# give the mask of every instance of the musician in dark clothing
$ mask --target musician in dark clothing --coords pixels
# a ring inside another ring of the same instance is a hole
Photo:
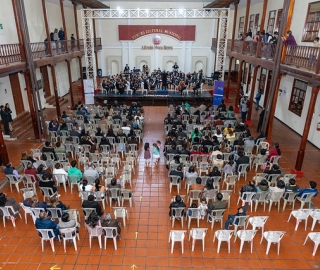
[[[162,79],[162,90],[166,90],[167,88],[167,75],[168,75],[166,71],[165,70],[161,73]]]
[[[200,82],[201,81],[197,80],[196,84],[193,89],[194,91],[194,95],[198,95],[198,93],[200,86]]]

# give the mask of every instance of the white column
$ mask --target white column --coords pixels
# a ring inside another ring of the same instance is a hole
[[[186,53],[186,42],[184,42],[186,41],[182,42],[182,60],[180,65],[180,63],[178,64],[180,68],[179,69],[180,71],[185,72],[189,72],[189,70],[186,70],[185,65],[186,67],[185,63]]]
[[[210,76],[211,76],[211,72],[212,74],[215,70],[214,63],[214,59],[215,55],[212,50],[213,49],[210,49],[209,64],[207,70],[207,75]],[[218,21],[219,20],[212,20],[212,22],[211,37],[213,38],[217,36],[216,29],[217,29],[216,25]]]
[[[150,71],[155,70],[153,69],[158,69],[159,65],[159,50],[155,49],[154,50],[154,67],[149,66]],[[161,71],[163,68],[164,67],[160,67]],[[163,64],[162,62],[161,65]],[[151,63],[150,64],[151,66]]]
[[[132,52],[132,43],[130,40],[128,43],[128,54],[129,64],[128,62],[130,69],[133,69],[133,65]]]
[[[126,64],[125,51],[125,42],[123,41],[121,41],[121,44],[122,48],[121,46],[122,54],[122,68],[121,66],[120,70],[123,71]]]
[[[195,70],[193,69],[195,68],[191,67],[192,59],[192,42],[189,42],[188,47],[188,55],[187,60],[188,58],[187,65],[187,69],[186,69],[189,73],[189,71],[192,72]]]

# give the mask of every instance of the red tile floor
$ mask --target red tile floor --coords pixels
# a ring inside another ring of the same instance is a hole
[[[313,258],[312,253],[314,243],[309,240],[304,247],[303,242],[310,229],[311,224],[310,219],[306,232],[302,223],[295,232],[295,220],[287,221],[291,210],[289,205],[285,211],[277,212],[276,206],[272,208],[271,212],[264,212],[260,205],[257,212],[248,212],[250,216],[263,215],[269,216],[264,230],[277,230],[286,232],[281,244],[280,256],[276,254],[276,246],[272,245],[269,254],[266,256],[266,241],[260,244],[261,231],[259,230],[254,240],[253,252],[250,253],[249,243],[245,243],[242,253],[239,253],[240,240],[231,243],[231,252],[227,252],[227,244],[223,242],[219,255],[217,251],[217,242],[212,243],[215,230],[220,229],[219,222],[211,231],[210,224],[200,220],[200,227],[209,227],[205,240],[205,251],[202,253],[201,242],[196,242],[195,251],[191,252],[191,244],[185,239],[185,251],[182,255],[180,243],[176,243],[173,254],[170,253],[170,245],[168,241],[169,232],[172,228],[168,215],[170,200],[177,193],[175,186],[169,194],[169,183],[163,157],[159,165],[145,168],[143,158],[142,145],[140,145],[139,160],[133,176],[134,203],[132,210],[128,207],[130,219],[126,228],[122,228],[121,238],[118,242],[118,250],[114,250],[113,243],[109,239],[106,250],[99,248],[97,239],[93,239],[92,248],[89,248],[88,234],[83,225],[83,214],[81,213],[80,241],[78,241],[78,252],[71,243],[67,243],[67,251],[63,252],[63,243],[55,242],[56,251],[52,252],[49,243],[45,243],[44,253],[41,249],[41,243],[30,217],[28,217],[28,224],[24,224],[24,219],[17,218],[16,228],[7,220],[5,229],[0,223],[1,236],[0,241],[0,269],[49,269],[54,265],[58,269],[131,269],[134,264],[136,270],[171,269],[285,269],[293,268],[300,269],[312,269],[320,267],[320,250]],[[283,153],[280,164],[287,173],[294,165],[301,137],[275,119],[273,141],[279,142]],[[146,120],[144,132],[144,142],[154,143],[158,140],[164,141],[164,135],[163,120],[166,114],[166,107],[146,107]],[[308,144],[303,167],[305,177],[297,180],[301,187],[306,187],[309,180],[316,180],[319,184],[319,150]],[[10,158],[14,165],[18,165],[21,151],[25,149],[30,149],[40,144],[33,142],[8,142],[7,146]],[[81,209],[81,201],[76,192],[70,193],[69,189],[65,192],[60,188],[61,200],[72,208]],[[15,197],[20,203],[23,197],[14,189],[11,194],[8,185],[1,191],[7,193],[8,197]],[[226,211],[225,216],[236,211],[237,193],[231,197],[231,209]],[[255,131],[258,112],[254,111],[252,131]],[[244,183],[244,180],[236,184],[237,192]],[[175,229],[181,229],[181,223],[175,222]],[[187,194],[183,184],[180,194]],[[106,212],[111,212],[109,203],[106,207]],[[320,225],[316,224],[315,231],[320,231]],[[319,198],[315,198],[315,205],[319,205]],[[254,173],[250,172],[247,179],[251,179]],[[0,172],[0,179],[4,179],[3,172]],[[196,222],[192,221],[191,228],[196,226]],[[301,206],[296,202],[296,208]],[[136,231],[138,236],[136,240]]]

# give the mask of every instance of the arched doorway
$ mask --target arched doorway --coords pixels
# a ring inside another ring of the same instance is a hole
[[[117,61],[113,60],[111,63],[111,71],[112,75],[119,74],[119,63]]]

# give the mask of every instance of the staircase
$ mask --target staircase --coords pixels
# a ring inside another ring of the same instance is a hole
[[[46,98],[46,103],[44,107],[47,108],[52,108],[56,106],[55,98],[56,97],[52,95]],[[63,97],[61,98],[59,98],[59,105],[60,107],[65,104],[68,103],[68,99],[67,99]]]
[[[20,114],[13,120],[12,125],[14,131],[10,133],[10,137],[20,139],[24,137],[28,134],[29,134],[30,129],[32,129],[32,123],[31,116],[29,112],[23,112]]]

